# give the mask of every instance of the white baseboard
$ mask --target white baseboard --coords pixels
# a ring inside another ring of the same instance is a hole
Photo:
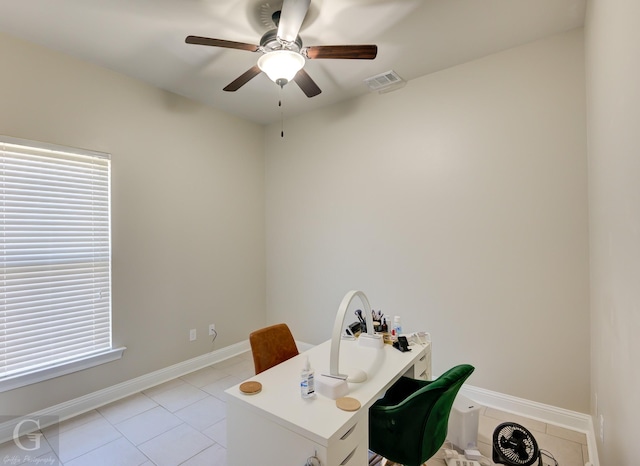
[[[13,419],[0,424],[0,444],[13,438],[14,428],[22,421],[26,419],[37,419],[50,416],[60,421],[66,420],[89,411],[173,379],[222,361],[250,350],[249,342],[246,340],[229,346],[153,372],[121,383],[45,409],[29,415]],[[41,429],[48,426],[40,425]]]
[[[599,466],[597,450],[593,425],[592,417],[589,415],[508,395],[464,384],[459,393],[484,406],[490,407],[547,423],[585,433],[587,437],[587,443],[590,461],[594,466]]]

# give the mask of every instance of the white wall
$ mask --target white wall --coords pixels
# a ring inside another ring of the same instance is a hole
[[[581,412],[589,412],[589,344],[587,190],[583,37],[580,29],[565,34],[529,44],[415,80],[402,89],[385,95],[372,95],[285,121],[285,138],[281,138],[278,124],[266,129],[267,321],[288,321],[298,339],[316,343],[328,339],[341,298],[350,288],[364,291],[375,309],[402,316],[405,329],[432,331],[434,343],[433,363],[436,375],[457,363],[468,362],[477,367],[469,384]]]
[[[598,438],[600,464],[605,465],[625,465],[638,464],[638,453],[635,441],[640,435],[638,420],[640,416],[640,345],[638,338],[640,327],[640,87],[640,31],[637,24],[640,17],[640,2],[621,0],[589,1],[585,30],[588,127],[591,282],[592,364],[591,410],[598,437],[600,415],[604,417],[604,443]]]
[[[268,322],[287,321],[301,341],[318,342],[328,338],[339,302],[348,289],[364,289],[375,308],[404,317],[405,328],[430,330],[434,338],[434,368],[437,373],[461,361],[477,365],[471,384],[585,413],[589,409],[587,216],[582,31],[573,31],[419,79],[393,94],[369,96],[286,121],[286,138],[280,139],[278,124],[264,129],[106,70],[0,35],[3,71],[0,75],[0,133],[113,153],[113,231],[114,331],[116,343],[128,346],[124,360],[0,395],[1,406],[12,406],[15,414],[34,411],[245,339],[248,330]],[[195,344],[187,341],[188,328],[197,327],[201,336],[212,320],[221,332],[215,346],[202,336]],[[265,320],[264,193],[266,197],[267,308]]]
[[[2,67],[0,74],[0,134],[102,151],[112,153],[112,196],[113,314],[115,346],[128,346],[121,361],[0,394],[0,414],[27,414],[246,339],[248,329],[238,322],[252,322],[257,328],[265,323],[264,173],[262,128],[98,67],[0,35]],[[220,335],[214,345],[206,334],[208,323],[215,323]],[[192,343],[188,341],[189,328],[197,328],[199,339]]]

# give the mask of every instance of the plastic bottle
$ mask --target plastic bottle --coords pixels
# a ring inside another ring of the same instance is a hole
[[[398,336],[402,334],[402,329],[400,316],[394,316],[394,320],[392,334],[397,337]]]
[[[314,371],[311,369],[308,356],[305,361],[305,364],[301,372],[300,386],[302,398],[310,398],[315,396],[314,377]]]

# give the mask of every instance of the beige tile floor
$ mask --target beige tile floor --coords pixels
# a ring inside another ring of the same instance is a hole
[[[76,466],[177,466],[226,466],[226,407],[223,394],[225,389],[254,375],[250,352],[173,380],[63,422],[52,428],[44,429],[40,448],[27,454],[12,441],[0,445],[0,464],[14,466],[30,464]],[[497,425],[507,420],[521,424],[531,431],[541,448],[550,451],[561,466],[583,466],[588,459],[586,435],[490,408],[482,408],[479,425],[479,448],[483,455],[490,457],[492,432]],[[428,462],[428,466],[446,465],[441,452]]]

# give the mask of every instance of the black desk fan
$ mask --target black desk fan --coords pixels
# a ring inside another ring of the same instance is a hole
[[[535,464],[538,466],[543,466],[541,455],[536,441],[532,434],[524,427],[518,424],[511,422],[506,422],[497,426],[493,434],[493,451],[492,458],[494,463],[503,464],[509,466],[531,466]]]

